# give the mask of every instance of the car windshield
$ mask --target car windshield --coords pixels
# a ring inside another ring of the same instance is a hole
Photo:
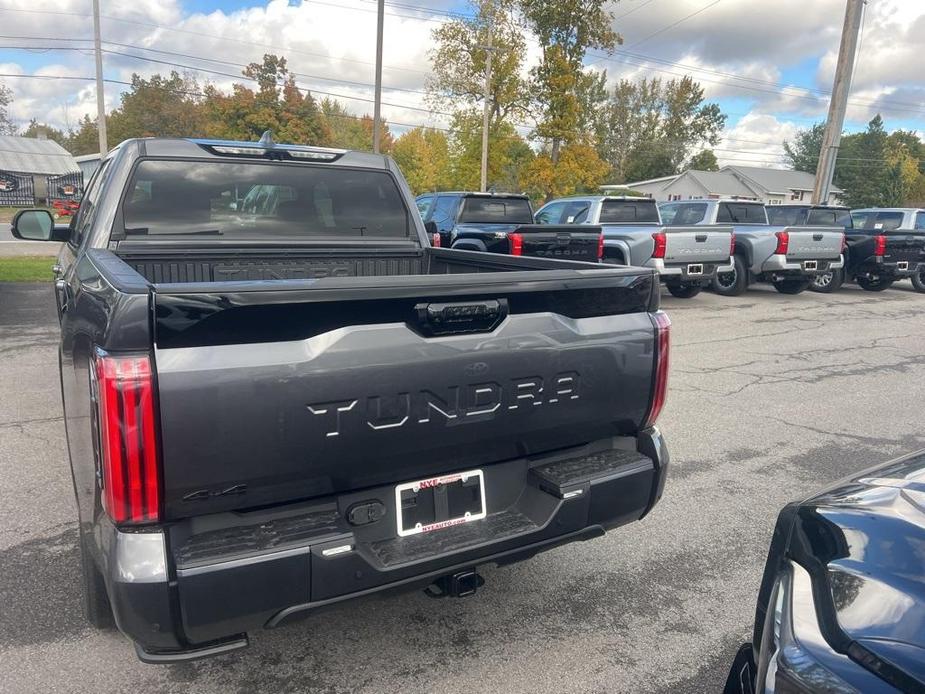
[[[778,207],[772,206],[767,208],[767,213],[769,224],[779,226],[788,226],[800,224],[804,218],[803,215],[803,209],[798,208]]]
[[[603,200],[601,208],[599,223],[659,223],[660,219],[655,201],[645,201]]]
[[[830,226],[834,226],[846,228],[852,228],[852,218],[849,210],[829,209],[820,209],[816,208],[809,211],[807,225]]]
[[[697,224],[703,221],[706,215],[707,207],[706,203],[677,203],[675,204],[668,204],[660,206],[659,210],[661,214],[662,223],[674,225],[692,225]]]
[[[854,228],[874,230],[892,230],[899,229],[903,223],[903,212],[891,212],[872,210],[870,211],[857,211],[851,213]]]
[[[137,165],[123,205],[124,230],[127,236],[141,240],[165,235],[194,238],[206,235],[229,235],[235,238],[265,239],[269,238],[408,238],[411,228],[410,219],[394,179],[387,172],[274,162],[260,163],[147,160]]]
[[[458,219],[459,223],[514,224],[530,224],[534,221],[532,211],[529,201],[525,198],[483,197],[466,197],[463,201],[462,210]]]

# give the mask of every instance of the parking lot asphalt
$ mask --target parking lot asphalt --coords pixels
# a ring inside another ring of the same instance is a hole
[[[663,304],[674,322],[670,396],[660,423],[672,452],[672,468],[663,500],[645,520],[593,541],[562,547],[515,566],[483,569],[486,584],[474,598],[434,600],[417,591],[379,595],[335,606],[282,629],[252,634],[250,649],[215,659],[174,666],[146,666],[137,661],[130,643],[116,632],[96,632],[82,622],[75,512],[62,423],[57,368],[57,331],[50,285],[0,285],[0,692],[545,692],[719,692],[736,648],[750,633],[757,588],[776,514],[784,504],[841,477],[925,445],[919,402],[925,397],[925,298],[905,283],[879,295],[848,287],[836,294],[783,296],[764,286],[731,300],[704,293],[689,301],[665,297]]]

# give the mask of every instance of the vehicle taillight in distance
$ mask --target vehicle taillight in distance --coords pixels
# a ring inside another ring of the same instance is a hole
[[[598,260],[602,259],[604,255],[605,241],[603,233],[600,233],[598,241],[597,256]]]
[[[664,232],[654,232],[652,236],[654,243],[652,258],[663,258],[665,257],[667,242],[666,236]]]
[[[441,237],[439,233],[433,233],[432,238],[432,246],[437,248],[441,247]]]
[[[876,257],[881,257],[885,256],[886,252],[886,236],[881,234],[875,237],[875,246],[874,253]]]
[[[507,234],[509,245],[509,251],[511,255],[520,256],[523,254],[523,236],[521,233],[513,232]]]
[[[788,253],[789,247],[789,232],[785,231],[776,231],[777,245],[775,252],[776,254],[785,255]]]
[[[647,428],[655,424],[665,404],[667,393],[670,349],[670,321],[666,313],[658,311],[652,315],[656,330],[655,363],[655,379],[651,403],[643,424],[643,428]]]
[[[105,511],[116,523],[141,523],[159,520],[160,488],[157,442],[155,431],[154,385],[150,358],[146,355],[132,356],[116,356],[100,352],[95,355],[95,371],[99,421],[102,500]]]

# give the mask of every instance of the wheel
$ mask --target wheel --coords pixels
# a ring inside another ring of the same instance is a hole
[[[916,291],[925,293],[925,265],[922,265],[911,277],[912,284]]]
[[[790,295],[795,295],[804,291],[809,288],[812,282],[812,278],[802,278],[800,279],[787,279],[774,281],[773,285],[779,293]]]
[[[113,629],[115,625],[113,614],[103,578],[92,559],[81,535],[78,541],[81,562],[83,595],[85,616],[91,625],[99,629]]]
[[[747,290],[748,282],[747,269],[743,260],[738,254],[733,257],[733,269],[731,272],[717,273],[713,279],[711,285],[714,292],[723,296],[738,296],[742,294]]]
[[[813,278],[810,288],[811,291],[823,293],[830,293],[836,291],[841,287],[845,280],[845,273],[844,268],[817,275]]]
[[[671,295],[677,298],[686,299],[695,297],[702,291],[702,287],[698,285],[677,283],[671,283],[666,285],[668,290]]]
[[[881,276],[867,277],[859,276],[856,281],[861,288],[867,291],[879,292],[887,289],[893,284],[894,280],[885,278]]]

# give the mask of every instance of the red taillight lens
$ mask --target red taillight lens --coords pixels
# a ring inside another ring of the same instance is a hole
[[[102,504],[109,516],[117,523],[136,523],[159,520],[159,491],[160,487],[155,430],[154,389],[150,359],[146,356],[134,356],[126,357],[98,354],[95,361],[100,437],[100,453],[102,473]]]
[[[648,413],[643,424],[643,428],[647,428],[655,424],[664,406],[666,400],[668,380],[670,345],[670,320],[665,312],[659,311],[653,314],[656,331],[655,370],[655,378],[652,398]]]
[[[735,246],[736,238],[735,233],[731,233],[730,244],[730,249],[729,253],[732,257],[735,253]]]
[[[776,254],[785,255],[788,253],[789,247],[789,233],[785,231],[776,232],[777,242],[777,246],[775,252]]]
[[[434,233],[432,236],[432,246],[435,247],[441,247],[441,237],[439,233]]]
[[[877,235],[875,238],[875,248],[874,253],[876,257],[881,257],[885,256],[886,252],[886,235]]]
[[[508,233],[509,249],[510,254],[516,256],[521,256],[523,253],[523,238],[522,234],[514,232],[515,233]]]
[[[605,241],[603,233],[601,233],[598,240],[597,258],[600,260],[602,259],[604,255]]]
[[[654,246],[651,258],[663,258],[665,257],[667,242],[665,233],[661,232],[652,233],[652,237],[654,241]]]

